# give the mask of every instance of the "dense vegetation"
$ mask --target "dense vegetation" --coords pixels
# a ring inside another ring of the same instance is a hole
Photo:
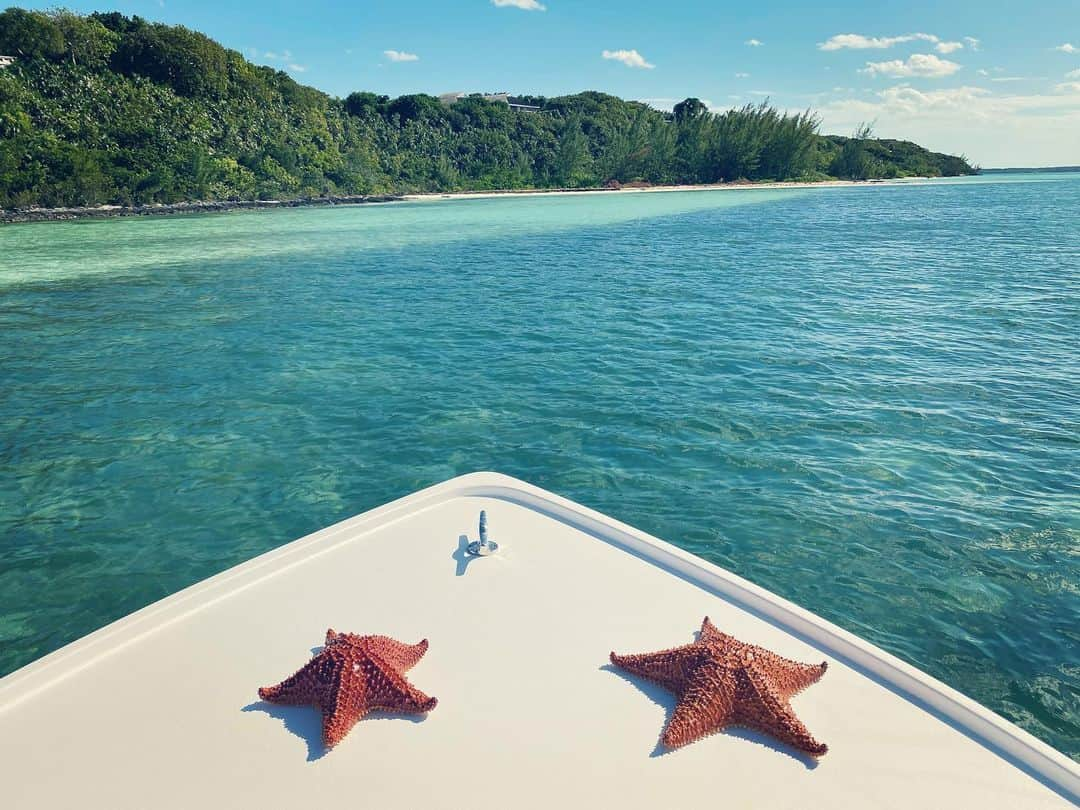
[[[852,138],[821,136],[814,113],[785,114],[764,103],[713,115],[697,99],[686,99],[670,116],[642,104],[591,91],[561,98],[528,98],[541,112],[523,112],[474,96],[447,107],[429,95],[385,96],[357,92],[341,100],[295,82],[283,72],[249,63],[242,55],[184,27],[160,25],[114,13],[83,16],[64,11],[41,13],[12,8],[0,14],[0,54],[16,56],[16,63],[0,71],[0,208],[227,199],[261,199],[428,190],[598,186],[614,182],[705,183],[736,180],[854,178],[963,174],[973,171],[964,159],[931,153],[909,142],[872,140],[867,130]]]

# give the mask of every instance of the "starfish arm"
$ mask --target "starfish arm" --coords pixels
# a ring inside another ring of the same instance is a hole
[[[718,666],[703,666],[697,671],[693,682],[681,697],[663,734],[662,741],[667,748],[680,747],[707,735],[721,730],[731,722],[734,715],[735,686],[729,672]]]
[[[786,700],[820,680],[828,666],[827,662],[815,665],[800,663],[781,658],[782,665],[778,666],[773,679],[782,697]]]
[[[349,689],[338,688],[333,691],[335,698],[331,705],[323,706],[323,740],[326,747],[331,748],[341,741],[356,724],[368,711],[362,684],[356,683],[355,688]]]
[[[319,679],[316,675],[322,663],[317,656],[295,673],[278,684],[274,686],[260,688],[258,692],[260,698],[272,703],[290,705],[309,705],[318,702],[321,691]]]
[[[749,668],[743,671],[747,679],[749,688],[745,699],[738,704],[732,723],[765,733],[788,745],[815,757],[823,756],[829,748],[814,738],[789,705],[778,693],[768,676],[759,671]]]
[[[699,637],[700,640],[718,639],[725,635],[719,631],[711,621],[707,615],[703,621]]]
[[[647,654],[627,655],[619,655],[614,652],[610,653],[610,660],[612,664],[630,673],[654,682],[675,693],[681,695],[691,674],[702,658],[701,650],[696,643],[679,647]]]
[[[381,709],[403,714],[423,714],[435,708],[438,699],[429,696],[409,683],[405,677],[391,668],[374,665],[368,680],[369,688],[365,705],[366,709]]]
[[[827,661],[817,665],[801,663],[781,656],[761,647],[747,644],[719,631],[706,616],[699,637],[701,641],[717,641],[727,643],[750,652],[753,658],[765,665],[772,673],[772,680],[785,700],[800,692],[818,681],[827,669]]]
[[[426,714],[437,706],[438,702],[437,698],[428,695],[408,683],[406,690],[398,694],[389,705],[382,707],[401,714],[413,715]]]
[[[722,644],[728,647],[751,649],[760,649],[749,645],[719,630],[711,621],[708,617],[705,617],[699,635],[699,642],[704,643],[714,642]]]
[[[758,668],[769,672],[770,682],[784,701],[820,680],[828,666],[827,661],[820,664],[806,664],[783,657],[763,648],[747,646],[754,659],[762,666]]]
[[[429,647],[428,640],[424,639],[420,642],[414,645],[405,644],[386,636],[370,636],[365,639],[368,654],[380,659],[400,672],[407,672],[423,657]]]

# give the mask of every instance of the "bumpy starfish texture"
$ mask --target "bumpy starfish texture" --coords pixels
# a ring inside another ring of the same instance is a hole
[[[313,705],[323,712],[323,742],[329,749],[341,741],[357,722],[372,710],[381,709],[404,714],[423,714],[436,707],[437,699],[426,695],[408,682],[404,674],[416,664],[429,648],[426,639],[415,645],[408,645],[385,636],[361,636],[328,629],[324,648],[297,672],[277,685],[258,689],[259,697],[271,703],[291,705]]]
[[[816,665],[801,664],[781,657],[763,648],[745,643],[719,631],[706,616],[698,640],[692,644],[648,654],[622,656],[612,652],[610,658],[614,665],[663,686],[677,695],[678,703],[662,737],[665,747],[676,748],[730,726],[738,726],[759,731],[814,757],[823,756],[829,748],[814,738],[788,705],[791,697],[819,680],[827,668],[827,662]]]

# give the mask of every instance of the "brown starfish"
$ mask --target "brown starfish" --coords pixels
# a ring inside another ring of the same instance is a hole
[[[292,705],[314,705],[323,712],[323,741],[327,748],[335,746],[363,716],[376,708],[406,714],[423,714],[437,706],[437,699],[426,695],[408,682],[404,674],[418,662],[429,647],[426,639],[415,645],[408,645],[385,636],[361,636],[328,629],[324,648],[306,665],[276,686],[259,688],[259,697],[272,703]]]
[[[816,665],[801,664],[781,657],[763,648],[745,643],[721,632],[705,617],[698,641],[688,645],[649,654],[619,656],[612,651],[610,659],[613,664],[665,687],[678,696],[678,703],[663,735],[663,744],[669,748],[678,747],[730,726],[741,726],[765,733],[816,758],[826,753],[827,746],[816,741],[790,707],[789,698],[819,680],[827,668],[827,663]]]

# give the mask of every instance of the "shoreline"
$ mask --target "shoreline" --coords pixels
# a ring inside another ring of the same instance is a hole
[[[400,195],[401,201],[422,202],[449,200],[482,199],[510,196],[583,195],[642,193],[766,190],[808,188],[835,188],[903,185],[943,179],[918,176],[914,177],[860,181],[841,180],[807,181],[793,181],[729,183],[686,185],[667,185],[633,186],[618,188],[595,188],[573,189],[567,188],[445,192],[426,192]]]
[[[148,216],[160,216],[207,213],[223,213],[228,211],[370,204],[402,201],[402,195],[350,195],[342,196],[299,198],[287,200],[192,201],[167,204],[161,203],[131,206],[111,205],[79,207],[0,209],[0,223],[17,223]]]
[[[590,195],[642,193],[766,190],[806,188],[839,188],[861,186],[902,185],[939,179],[927,177],[904,178],[861,181],[831,180],[806,182],[792,181],[753,183],[730,183],[691,185],[663,185],[573,189],[569,188],[405,193],[401,194],[336,196],[299,198],[287,200],[202,201],[130,206],[111,205],[78,207],[0,209],[0,223],[53,222],[108,218],[216,213],[241,210],[253,210],[403,202],[423,202],[493,198],[509,196],[528,197],[554,195]]]

